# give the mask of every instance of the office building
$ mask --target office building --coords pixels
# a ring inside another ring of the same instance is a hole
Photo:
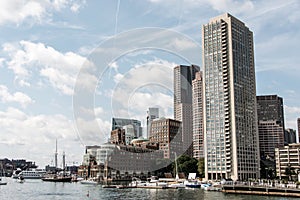
[[[174,68],[174,116],[175,120],[178,120],[182,122],[182,135],[183,149],[187,151],[184,152],[191,157],[193,153],[193,120],[192,97],[192,82],[195,78],[195,74],[201,69],[198,66],[194,65],[189,66],[181,65]]]
[[[141,137],[143,133],[142,132],[141,121],[134,119],[118,118],[112,118],[112,131],[118,128],[122,129],[123,127],[124,126],[129,125],[133,125],[134,127],[135,137]]]
[[[296,130],[295,130],[288,128],[287,128],[284,133],[284,145],[292,144],[297,142],[296,135]]]
[[[258,126],[259,136],[260,154],[261,158],[270,157],[274,158],[275,148],[284,146],[284,118],[283,99],[276,95],[264,95],[260,96],[257,96],[257,110]]]
[[[159,108],[155,108],[151,107],[153,108],[149,108],[147,112],[147,133],[146,137],[149,138],[150,134],[151,122],[155,119],[159,118]]]
[[[192,94],[193,120],[193,157],[197,159],[204,158],[204,146],[203,119],[203,87],[202,74],[201,72],[197,72],[195,78],[192,82]]]
[[[276,169],[276,176],[280,179],[286,178],[287,179],[291,178],[294,179],[296,178],[298,173],[300,170],[300,164],[299,166],[300,160],[300,144],[294,143],[295,144],[290,144],[286,146],[278,148],[275,148]],[[285,169],[289,168],[291,173],[292,174],[286,174],[287,170]],[[291,176],[293,177],[288,177]]]
[[[234,180],[247,180],[250,178],[259,178],[259,158],[259,146],[257,124],[256,101],[256,90],[255,75],[253,41],[253,34],[245,24],[230,14],[227,13],[211,19],[208,24],[202,26],[202,50],[204,94],[204,130],[205,152],[205,179],[212,179],[230,178]]]
[[[160,151],[161,149],[164,153],[164,158],[170,159],[170,158],[174,159],[175,157],[175,152],[179,156],[182,152],[181,128],[181,122],[177,120],[163,118],[157,119],[156,119],[152,121],[150,132],[150,143],[158,143]]]

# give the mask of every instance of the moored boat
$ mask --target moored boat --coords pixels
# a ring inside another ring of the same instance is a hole
[[[7,182],[3,182],[1,178],[0,179],[0,185],[7,185]]]
[[[17,178],[22,177],[24,178],[22,179],[41,179],[46,173],[46,171],[44,170],[40,170],[34,169],[36,170],[26,170],[22,171],[18,174]]]
[[[81,184],[94,185],[100,184],[98,183],[100,182],[90,179],[86,180],[84,180],[80,181]]]
[[[60,176],[54,175],[52,176],[47,176],[42,178],[43,181],[54,182],[71,182],[72,178],[71,176]]]
[[[184,185],[188,188],[201,188],[201,183],[199,181],[195,180],[186,180],[185,182],[184,180]]]

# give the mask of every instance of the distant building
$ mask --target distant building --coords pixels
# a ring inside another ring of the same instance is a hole
[[[134,130],[134,126],[132,125],[125,125],[124,127],[123,125],[123,129],[125,134],[125,145],[129,145],[134,138],[136,138]]]
[[[195,78],[192,82],[192,86],[193,96],[192,100],[193,114],[193,157],[197,159],[204,158],[204,142],[203,121],[203,85],[202,72],[196,72]]]
[[[114,151],[108,159],[108,164],[109,170],[108,177],[122,179],[126,177],[149,177],[152,171],[159,169],[165,166],[157,166],[156,160],[163,158],[163,151],[154,149],[150,149],[138,146],[124,145],[117,145]]]
[[[140,147],[144,145],[127,145],[121,144],[117,145],[108,143],[97,146],[91,146],[87,147],[87,153],[84,158],[91,156],[90,162],[84,161],[78,170],[78,174],[83,177],[96,177],[102,180],[106,178],[110,179],[127,180],[131,180],[132,177],[146,177],[150,176],[151,172],[154,170],[160,169],[162,166],[157,165],[156,161],[163,158],[163,151],[153,148],[155,149]],[[95,151],[96,155],[94,156]]]
[[[261,96],[257,96],[257,107],[258,125],[259,137],[260,153],[261,157],[265,157],[269,156],[274,158],[275,148],[284,146],[284,118],[283,99],[276,95],[263,95]]]
[[[300,143],[300,118],[297,119],[298,131],[298,143]]]
[[[111,133],[110,142],[114,144],[124,144],[124,145],[126,144],[125,131],[124,129],[118,128],[116,129],[111,131]]]
[[[286,169],[288,168],[293,171],[292,172],[293,176],[296,176],[300,169],[300,164],[299,166],[300,160],[300,144],[295,144],[290,144],[286,146],[278,148],[275,148],[276,169],[276,176],[280,177],[278,178],[280,179],[285,178],[289,178],[287,177],[290,175],[286,174]]]
[[[187,66],[183,65],[179,65],[174,68],[174,116],[175,120],[178,120],[182,122],[182,136],[183,148],[186,152],[187,155],[192,156],[193,152],[193,120],[192,97],[192,82],[195,78],[195,74],[201,69],[195,65]]]
[[[296,139],[296,130],[294,130],[289,128],[285,130],[284,137],[284,143],[285,145],[292,144],[297,142]]]
[[[83,156],[83,160],[82,165],[87,165],[85,166],[91,165],[89,164],[93,161],[96,161],[97,151],[100,147],[101,148],[100,146],[96,145],[92,146],[86,146],[85,153]]]
[[[118,118],[112,118],[112,129],[111,129],[112,131],[118,128],[122,129],[123,127],[124,126],[129,125],[133,125],[134,127],[134,129],[135,137],[139,137],[142,136],[142,132],[141,121],[134,119]]]
[[[259,161],[259,142],[257,126],[256,99],[256,89],[253,38],[253,33],[242,21],[227,13],[210,19],[208,23],[202,26],[202,51],[204,95],[204,130],[205,152],[205,179],[212,180],[218,180],[230,178],[234,180],[248,180],[250,177],[255,179],[260,177],[259,170],[260,166]]]
[[[155,119],[159,118],[159,108],[155,108],[151,107],[153,108],[149,108],[147,112],[147,136],[145,137],[149,138],[150,134],[151,122]]]
[[[164,153],[164,158],[169,158],[167,159],[174,158],[175,156],[174,152],[176,152],[178,156],[182,153],[181,122],[180,121],[172,119],[161,118],[159,119],[152,120],[150,137],[149,139],[151,143],[158,143],[160,151],[161,149]]]

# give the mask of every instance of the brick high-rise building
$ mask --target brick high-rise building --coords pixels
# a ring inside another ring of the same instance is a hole
[[[163,150],[164,152],[164,158],[172,159],[175,158],[175,152],[179,156],[180,153],[182,153],[181,126],[181,122],[177,120],[171,119],[161,118],[159,119],[154,119],[151,124],[150,135],[150,143],[158,143],[159,145],[159,150]]]

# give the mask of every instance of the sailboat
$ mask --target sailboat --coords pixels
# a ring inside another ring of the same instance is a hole
[[[185,187],[184,183],[180,182],[179,181],[178,169],[177,162],[177,156],[176,152],[174,152],[175,156],[175,167],[176,173],[175,182],[169,184],[168,187],[173,188],[185,188]]]
[[[56,174],[58,173],[53,174],[49,174],[42,178],[43,181],[54,182],[71,182],[72,178],[72,177],[65,174],[65,154],[63,151],[63,173],[61,174]],[[55,160],[55,169],[57,169],[57,154],[58,156],[57,149],[57,141],[56,139],[56,143]]]

